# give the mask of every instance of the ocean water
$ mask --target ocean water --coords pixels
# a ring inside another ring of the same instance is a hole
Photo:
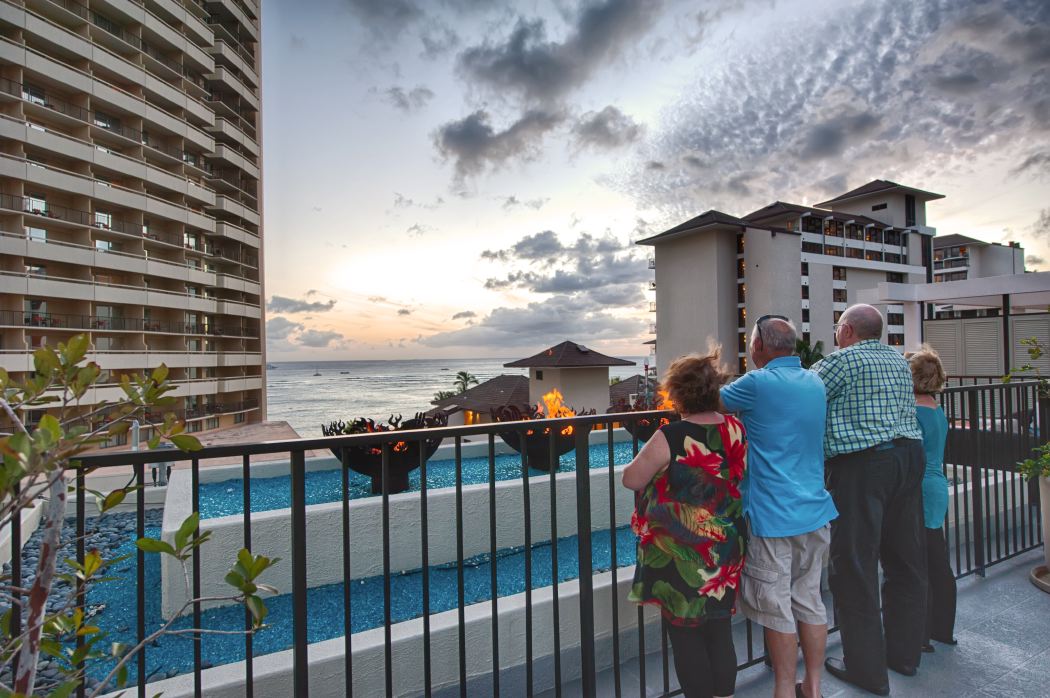
[[[400,414],[407,420],[417,412],[429,410],[434,393],[440,390],[452,390],[457,371],[468,371],[482,382],[502,374],[528,375],[526,369],[504,368],[503,364],[513,359],[452,359],[326,362],[276,362],[267,371],[268,420],[286,421],[302,436],[321,436],[320,424],[335,420],[362,417],[384,420]],[[641,357],[622,357],[636,362],[636,366],[610,367],[610,377],[625,378],[642,372],[645,359]]]

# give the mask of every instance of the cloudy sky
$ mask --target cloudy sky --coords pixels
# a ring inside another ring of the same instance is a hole
[[[269,360],[521,356],[568,337],[622,355],[641,355],[649,333],[646,250],[632,243],[713,207],[740,216],[776,200],[814,203],[878,177],[946,194],[928,207],[928,221],[942,234],[959,233],[990,241],[1020,240],[1031,268],[1050,269],[1050,8],[1045,0],[974,2],[970,0],[680,0],[263,0],[265,247]]]

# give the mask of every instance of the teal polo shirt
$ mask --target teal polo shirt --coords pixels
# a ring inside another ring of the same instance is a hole
[[[762,537],[785,537],[805,534],[821,528],[839,515],[824,484],[824,460],[823,443],[826,415],[825,387],[820,378],[810,371],[803,369],[797,355],[775,358],[761,369],[753,370],[721,389],[721,399],[726,408],[739,414],[747,430],[748,446],[748,466],[744,482],[743,499],[744,512],[749,516],[752,534]]]

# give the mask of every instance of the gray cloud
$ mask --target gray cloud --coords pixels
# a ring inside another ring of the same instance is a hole
[[[421,203],[405,196],[398,192],[394,192],[394,209],[406,209],[415,207],[427,210],[435,210],[445,203],[443,198],[439,196],[435,198],[433,202],[427,203]]]
[[[455,320],[458,319],[466,319],[478,317],[476,311],[461,311],[454,314],[451,319]]]
[[[407,316],[411,314],[412,312],[410,309],[402,308],[397,311],[398,316]]]
[[[333,342],[344,339],[343,334],[333,331],[326,331],[313,329],[309,329],[300,333],[297,338],[297,342],[301,345],[316,348],[321,348],[329,346]]]
[[[644,330],[644,323],[638,319],[620,317],[607,313],[601,305],[573,296],[559,295],[519,308],[499,307],[472,326],[423,337],[418,340],[421,345],[432,347],[473,347],[517,348],[530,344],[552,344],[566,339],[570,333],[574,340],[590,343],[602,340],[619,340],[640,336]]]
[[[543,136],[565,119],[561,114],[539,110],[530,110],[504,130],[498,131],[490,124],[488,112],[479,110],[459,120],[442,125],[433,135],[433,140],[438,151],[446,159],[454,160],[457,178],[461,179],[482,173],[486,168],[497,169],[514,158],[529,159],[535,156]]]
[[[293,333],[304,329],[303,325],[287,319],[283,317],[278,316],[269,319],[266,324],[266,337],[268,341],[274,341],[288,338]]]
[[[267,305],[267,309],[271,312],[278,313],[293,313],[322,312],[331,310],[335,305],[337,301],[333,299],[326,302],[313,302],[273,295]]]
[[[516,207],[521,206],[538,210],[544,206],[549,200],[549,198],[539,198],[521,201],[516,196],[513,195],[503,198],[502,208],[506,211]]]
[[[1031,231],[1039,237],[1050,238],[1050,208],[1045,208],[1040,211],[1038,219],[1031,225]]]
[[[920,186],[944,173],[969,171],[980,154],[1001,153],[1026,166],[1022,174],[1029,177],[1045,166],[1041,158],[1030,161],[1033,143],[1045,142],[1050,121],[1050,4],[1020,0],[993,3],[976,0],[889,0],[877,3],[835,5],[835,12],[797,20],[807,35],[824,37],[821,41],[802,41],[790,51],[746,52],[715,71],[704,68],[678,101],[665,109],[666,118],[641,146],[635,172],[622,180],[622,189],[634,195],[641,208],[658,208],[671,223],[711,207],[743,213],[789,192],[797,199],[821,200],[831,185],[842,185],[835,194],[876,177],[907,180]],[[681,162],[688,167],[650,171],[650,162]],[[730,185],[742,172],[754,174]]]
[[[657,160],[651,160],[645,164],[645,169],[651,171],[662,171],[667,169],[665,163]]]
[[[433,60],[441,57],[458,47],[461,42],[459,35],[452,29],[446,26],[439,26],[435,27],[429,27],[422,32],[420,38],[423,45],[422,57],[429,60]]]
[[[1045,264],[1046,262],[1045,258],[1041,256],[1033,254],[1030,254],[1025,257],[1025,264],[1028,266],[1040,266]]]
[[[387,298],[384,296],[369,296],[367,300],[373,303],[383,303],[387,301]]]
[[[458,57],[458,68],[463,75],[472,81],[502,94],[509,92],[518,94],[528,102],[544,104],[560,97],[587,80],[598,68],[606,66],[614,60],[653,24],[660,3],[650,0],[602,0],[585,4],[573,19],[569,34],[563,42],[547,41],[545,21],[520,19],[508,37],[501,42],[489,42],[465,49]]]
[[[411,237],[420,237],[424,235],[430,229],[429,227],[419,223],[416,223],[407,228],[406,233]]]
[[[1045,151],[1031,154],[1019,165],[1011,171],[1011,174],[1018,175],[1026,172],[1032,170],[1042,173],[1046,173],[1050,172],[1050,151]]]
[[[411,112],[424,108],[429,101],[435,97],[434,92],[425,86],[418,86],[407,91],[403,88],[398,86],[393,86],[384,91],[383,95],[387,102],[399,110],[406,112]]]
[[[611,104],[598,112],[589,112],[580,117],[572,127],[572,132],[576,145],[582,148],[589,147],[603,149],[614,149],[633,143],[641,137],[643,130],[642,126]]]
[[[422,9],[412,0],[347,0],[350,9],[360,20],[371,28],[395,36],[408,26],[414,23],[423,16]]]

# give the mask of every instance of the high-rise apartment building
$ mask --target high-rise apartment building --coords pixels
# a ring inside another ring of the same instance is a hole
[[[1023,273],[1025,270],[1024,251],[1018,242],[1010,242],[1006,244],[986,242],[958,234],[938,236],[933,239],[934,281],[938,282]]]
[[[118,398],[118,376],[166,363],[177,386],[177,410],[194,431],[259,420],[265,409],[261,247],[260,47],[258,2],[249,0],[0,0],[0,366],[17,375],[31,370],[33,349],[85,332],[91,336],[91,355],[105,373],[91,400]]]
[[[747,339],[755,321],[764,314],[784,315],[794,321],[803,339],[813,344],[822,341],[826,352],[834,349],[834,326],[847,306],[857,301],[856,292],[884,283],[919,283],[932,280],[932,240],[936,230],[926,224],[925,203],[943,196],[879,179],[814,207],[777,201],[740,218],[713,210],[638,243],[654,247],[657,366],[665,367],[670,359],[685,353],[704,350],[709,339],[721,344],[726,362],[734,361],[739,371],[747,370]],[[887,320],[883,339],[903,350],[907,332],[921,333],[921,327],[906,328],[902,306],[888,305],[882,308]]]

